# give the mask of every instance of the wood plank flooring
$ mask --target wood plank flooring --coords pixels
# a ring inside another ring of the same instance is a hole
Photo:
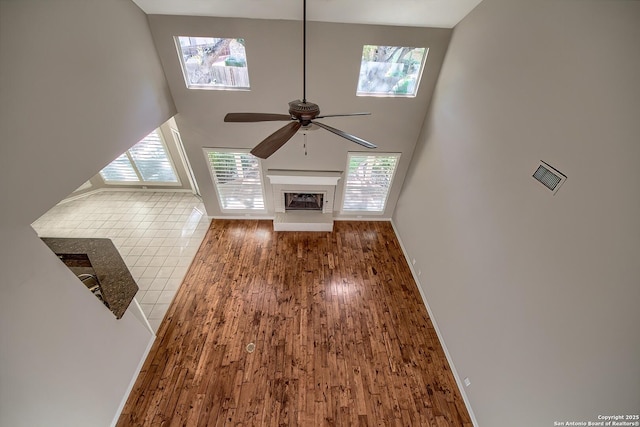
[[[336,222],[333,233],[273,232],[271,221],[214,220],[158,332],[158,336],[116,425],[122,426],[472,426],[471,421],[391,225],[387,222]],[[250,343],[256,344],[253,353],[246,350]]]

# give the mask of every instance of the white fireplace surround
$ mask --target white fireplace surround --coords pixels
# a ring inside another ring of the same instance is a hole
[[[308,171],[286,170],[275,170],[269,169],[266,174],[269,179],[271,185],[273,197],[274,209],[276,213],[285,213],[285,193],[317,193],[323,195],[323,201],[322,214],[329,214],[333,212],[336,186],[342,176],[342,172],[336,171]]]

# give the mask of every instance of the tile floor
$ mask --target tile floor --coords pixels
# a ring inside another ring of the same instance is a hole
[[[87,237],[110,238],[118,249],[140,289],[136,297],[153,328],[156,332],[209,226],[209,222],[200,199],[190,193],[181,192],[119,191],[104,191],[77,200],[60,203],[37,220],[32,225],[40,237]]]

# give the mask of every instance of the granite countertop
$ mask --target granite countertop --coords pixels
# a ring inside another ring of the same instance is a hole
[[[86,255],[97,278],[102,292],[102,296],[118,320],[123,316],[138,290],[138,287],[118,251],[110,239],[102,238],[42,238],[43,242],[57,255]]]

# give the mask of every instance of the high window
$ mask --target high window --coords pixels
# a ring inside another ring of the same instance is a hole
[[[117,158],[103,169],[99,172],[105,183],[116,184],[135,184],[178,185],[179,181],[167,152],[166,148],[158,130],[156,129],[135,145]]]
[[[204,148],[204,150],[222,211],[250,211],[265,210],[264,193],[260,163],[258,159],[247,151],[237,150],[211,149]]]
[[[384,213],[386,203],[400,154],[396,153],[377,153],[373,154],[357,153],[348,153],[348,173],[345,185],[342,211],[356,213]]]
[[[363,50],[357,92],[357,96],[381,96],[412,97],[416,96],[423,68],[428,50],[427,48],[384,46],[364,45]]]
[[[225,89],[248,90],[250,87],[244,39],[179,36],[175,38],[183,73],[187,87],[191,89]]]

